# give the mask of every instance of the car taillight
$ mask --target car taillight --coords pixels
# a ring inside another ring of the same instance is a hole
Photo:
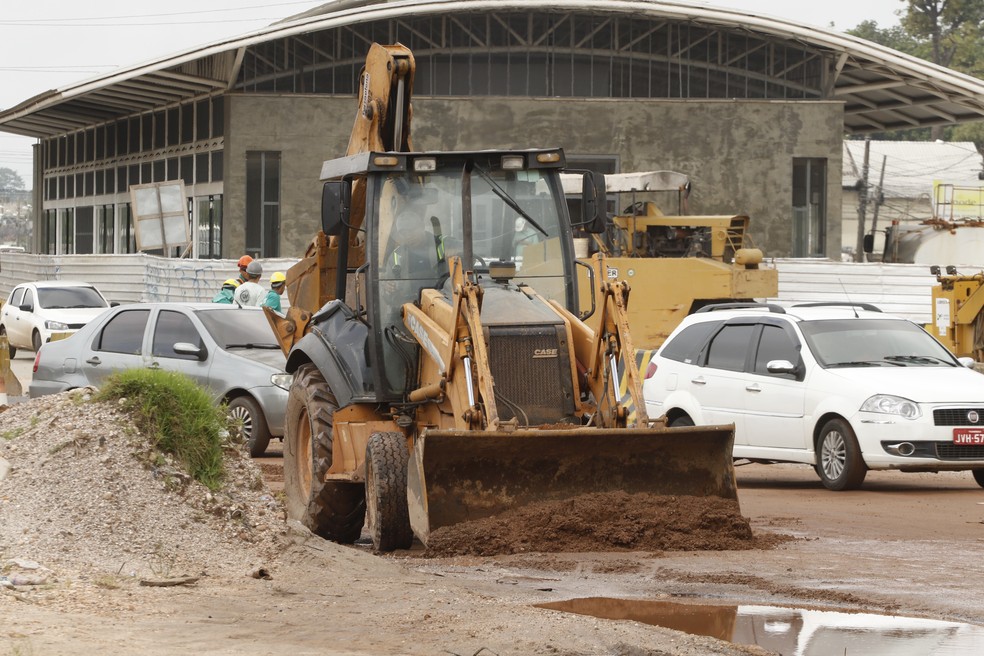
[[[648,379],[655,375],[658,367],[656,363],[651,360],[646,371],[645,378]]]
[[[38,369],[40,355],[42,349],[38,349],[38,350],[35,357],[33,365],[33,370],[32,368],[33,373],[37,373]]]

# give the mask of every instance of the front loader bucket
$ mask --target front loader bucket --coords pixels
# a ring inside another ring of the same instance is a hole
[[[442,527],[499,514],[506,510],[536,502],[567,499],[586,494],[617,491],[663,495],[709,496],[737,499],[732,453],[734,425],[719,426],[640,429],[523,429],[510,432],[491,432],[448,430],[426,431],[416,440],[408,471],[408,497],[411,525],[416,536],[426,545],[431,532]]]

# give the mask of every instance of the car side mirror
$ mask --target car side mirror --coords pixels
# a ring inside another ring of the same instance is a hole
[[[27,312],[33,312],[34,307],[33,304],[22,304],[18,306],[20,311]]]
[[[973,368],[976,363],[975,359],[971,357],[964,356],[958,358],[958,362],[963,366],[969,368]]]
[[[795,374],[796,369],[794,364],[787,360],[772,360],[767,362],[766,368],[769,373],[774,374]]]
[[[110,307],[116,307],[120,305],[120,302],[116,301],[111,301],[110,303]]]
[[[186,355],[195,356],[198,360],[203,361],[206,359],[207,353],[204,349],[190,343],[180,342],[173,344],[173,351],[180,355]]]

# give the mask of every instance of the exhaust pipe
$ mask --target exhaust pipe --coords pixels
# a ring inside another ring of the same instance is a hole
[[[909,442],[905,442],[891,445],[885,445],[885,448],[889,453],[905,457],[913,455],[915,451],[915,446]]]

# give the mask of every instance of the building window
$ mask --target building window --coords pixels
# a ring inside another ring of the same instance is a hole
[[[60,239],[57,254],[75,254],[75,212],[74,208],[66,208],[60,210]]]
[[[136,245],[129,203],[118,205],[119,210],[118,214],[119,224],[117,247],[117,253],[132,253],[136,252]]]
[[[279,257],[279,235],[280,227],[279,214],[281,153],[277,152],[261,151],[247,151],[246,156],[246,228],[245,251],[256,257]]]
[[[57,254],[57,210],[47,210],[45,213],[45,241],[44,252],[48,254]]]
[[[793,163],[793,198],[792,202],[793,220],[793,234],[792,257],[824,257],[826,253],[826,180],[827,160],[820,158],[794,158]]]
[[[75,253],[80,254],[90,254],[94,252],[93,213],[93,206],[81,206],[75,209],[76,217],[76,222]]]
[[[198,248],[197,258],[214,259],[221,258],[222,201],[222,195],[213,195],[215,196],[199,197],[194,200],[196,213]]]
[[[110,254],[114,253],[115,233],[115,213],[113,205],[104,205],[96,207],[96,227],[97,253]]]

